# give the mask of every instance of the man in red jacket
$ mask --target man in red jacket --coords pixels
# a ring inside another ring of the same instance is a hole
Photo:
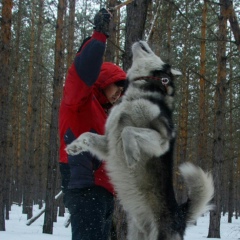
[[[88,152],[84,152],[76,156],[68,156],[65,150],[66,145],[69,144],[81,134],[88,131],[103,134],[108,111],[113,104],[117,101],[122,94],[126,77],[125,72],[119,67],[112,63],[102,61],[105,49],[106,40],[109,35],[108,30],[111,14],[105,9],[101,9],[96,15],[94,19],[95,29],[92,36],[83,43],[76,56],[72,65],[69,69],[64,87],[63,96],[60,108],[59,124],[60,144],[60,169],[62,177],[62,189],[64,193],[64,204],[68,208],[71,215],[72,236],[72,240],[108,240],[111,225],[113,209],[114,209],[113,188],[106,173],[105,163],[98,160]]]

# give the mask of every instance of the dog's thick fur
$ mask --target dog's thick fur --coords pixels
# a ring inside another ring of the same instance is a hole
[[[66,148],[68,154],[78,154],[83,151],[89,151],[101,159],[106,159],[107,170],[121,202],[128,215],[128,240],[182,240],[187,225],[193,222],[203,213],[213,207],[209,203],[213,196],[214,189],[211,175],[204,172],[199,168],[190,163],[186,163],[180,166],[180,171],[188,190],[188,201],[178,206],[176,201],[173,186],[173,150],[175,137],[172,120],[172,114],[174,90],[174,75],[181,75],[178,71],[174,70],[153,53],[146,42],[140,41],[132,45],[133,63],[127,74],[129,83],[128,89],[120,102],[111,111],[106,124],[106,132],[104,136],[91,133],[84,133]]]

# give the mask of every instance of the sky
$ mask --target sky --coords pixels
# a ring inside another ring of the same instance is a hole
[[[43,215],[33,223],[29,226],[26,225],[27,219],[26,214],[22,214],[22,208],[16,205],[12,205],[12,209],[10,213],[10,220],[6,220],[6,231],[0,231],[0,240],[63,240],[71,240],[71,227],[66,228],[64,227],[65,217],[58,217],[57,223],[54,224],[53,234],[42,234],[42,228],[44,219],[44,215]],[[192,226],[187,229],[185,239],[183,240],[202,240],[207,238],[209,223],[209,213],[204,216],[199,218],[196,226]],[[221,217],[221,240],[240,240],[240,219],[236,220],[237,219],[233,218],[233,223],[227,223],[227,215]],[[37,205],[34,208],[34,215],[40,211]]]

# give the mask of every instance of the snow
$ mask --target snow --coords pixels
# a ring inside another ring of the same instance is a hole
[[[54,225],[53,234],[43,234],[42,229],[44,218],[44,214],[33,223],[29,226],[26,225],[27,219],[25,214],[22,214],[22,208],[14,204],[10,213],[10,220],[5,220],[6,226],[6,231],[0,231],[0,240],[33,240],[71,240],[71,227],[66,228],[64,227],[65,217],[58,217],[58,221]],[[185,240],[202,240],[207,238],[209,223],[209,214],[207,214],[203,217],[200,217],[198,221],[197,226],[192,226],[187,229],[186,233]],[[233,223],[229,224],[227,221],[227,215],[221,217],[221,240],[240,240],[240,219],[237,220],[233,217]],[[35,205],[34,207],[34,215],[41,211]]]
[[[71,227],[66,228],[64,227],[65,217],[58,217],[57,221],[58,222],[54,223],[53,234],[43,234],[42,231],[44,220],[44,213],[34,222],[30,226],[26,226],[27,218],[26,214],[22,214],[22,208],[16,205],[12,205],[12,208],[10,214],[10,220],[5,220],[6,231],[0,231],[0,240],[56,240],[71,240]],[[35,215],[40,211],[37,205],[34,205],[33,211],[33,215]]]

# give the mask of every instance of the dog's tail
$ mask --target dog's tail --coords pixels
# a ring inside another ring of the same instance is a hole
[[[212,200],[214,193],[214,185],[212,175],[209,173],[205,173],[201,168],[194,165],[190,163],[184,163],[179,167],[180,171],[188,190],[188,209],[186,219],[188,224],[195,222],[201,215],[207,211],[214,209],[214,205],[210,204],[211,199]]]

